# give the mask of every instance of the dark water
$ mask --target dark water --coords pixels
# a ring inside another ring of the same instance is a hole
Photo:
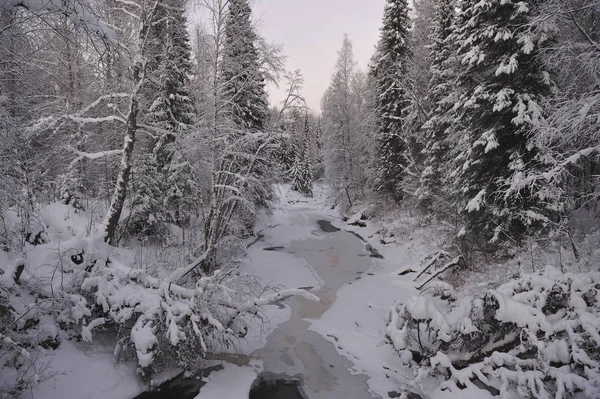
[[[336,232],[340,231],[340,229],[332,225],[330,221],[324,220],[317,220],[317,222],[320,228],[323,232],[330,233]]]
[[[301,391],[301,382],[297,379],[283,379],[267,374],[258,377],[252,387],[249,395],[249,399],[305,399],[305,397]]]
[[[154,390],[145,392],[135,397],[134,399],[194,399],[198,394],[200,390],[206,383],[202,381],[202,377],[207,377],[211,372],[222,370],[222,366],[219,365],[207,368],[200,371],[190,378],[184,378],[183,373],[171,380],[165,382]]]
[[[265,251],[277,251],[285,249],[285,247],[283,246],[274,246],[270,247],[266,247],[262,249]]]
[[[200,371],[190,378],[185,378],[182,374],[171,380],[164,383],[153,391],[145,392],[135,397],[134,399],[193,399],[198,395],[202,388],[206,383],[202,381],[202,377],[208,377],[211,372],[222,370],[223,366],[214,366]],[[249,399],[306,399],[302,392],[300,379],[294,378],[283,378],[269,374],[260,374],[254,383],[249,394]],[[214,398],[217,399],[228,399],[226,398]]]

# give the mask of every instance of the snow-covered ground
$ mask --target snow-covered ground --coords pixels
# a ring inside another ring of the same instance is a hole
[[[261,369],[260,366],[250,367],[244,367],[228,364],[222,370],[214,372],[210,375],[206,384],[201,390],[196,399],[247,399],[251,387]]]
[[[81,238],[93,234],[94,219],[88,214],[65,205],[54,203],[42,209],[32,223],[39,223],[39,234],[44,243],[40,245],[26,245],[24,249],[24,258],[17,259],[15,254],[0,253],[0,268],[5,273],[0,273],[0,284],[7,288],[13,287],[18,295],[9,298],[10,304],[17,312],[24,315],[20,321],[35,320],[36,327],[31,334],[39,334],[33,340],[50,339],[61,343],[55,350],[49,347],[31,353],[32,361],[36,369],[34,378],[39,378],[41,383],[22,393],[24,398],[59,399],[97,399],[109,397],[115,399],[130,399],[144,390],[145,386],[138,379],[134,368],[126,364],[118,364],[115,360],[113,354],[114,345],[105,344],[101,342],[87,343],[69,339],[66,333],[58,328],[56,321],[38,310],[53,305],[43,298],[54,290],[59,290],[72,275],[70,258],[78,253],[72,249],[81,245]],[[17,378],[16,370],[3,365],[0,375],[0,385],[11,386]],[[20,280],[28,289],[18,288],[12,278],[15,268],[21,262],[25,267]],[[117,259],[128,256],[128,251],[114,248],[114,255]]]
[[[351,398],[361,399],[397,397],[406,389],[414,391],[410,381],[415,375],[386,337],[386,318],[393,306],[407,302],[410,311],[418,313],[428,305],[427,292],[417,300],[411,298],[420,293],[414,280],[416,273],[401,273],[409,269],[417,270],[426,258],[445,246],[444,232],[438,228],[422,226],[408,214],[387,215],[384,219],[360,220],[360,213],[345,221],[328,205],[324,187],[316,187],[314,198],[306,198],[284,186],[277,186],[278,201],[270,215],[264,216],[256,227],[257,239],[248,241],[247,256],[241,266],[241,271],[256,276],[265,287],[265,295],[280,289],[305,289],[321,298],[318,303],[299,297],[263,307],[261,320],[253,322],[237,346],[229,349],[232,353],[213,354],[209,360],[225,367],[205,377],[198,399],[215,398],[245,398],[259,374],[300,380],[304,394],[310,399]],[[106,398],[131,399],[147,388],[138,380],[133,366],[116,363],[109,344],[76,342],[63,338],[57,350],[47,349],[42,359],[54,376],[26,394],[33,398],[52,399]],[[89,232],[89,219],[81,215],[70,215],[68,207],[56,206],[46,211],[53,228],[45,230],[54,238],[50,243],[35,247],[28,255],[29,266],[22,279],[48,272],[46,258],[57,257],[56,239],[60,238],[67,249],[70,241]],[[417,391],[437,399],[463,397],[483,398],[492,397],[490,393],[472,386],[458,391],[436,389],[436,378],[427,378]],[[461,295],[465,308],[449,307],[443,321],[452,325],[460,325],[460,317],[465,317],[470,297],[489,288],[488,283],[479,287],[466,286],[470,296]],[[125,263],[132,261],[131,250],[115,249],[114,257]],[[15,263],[15,259],[2,255],[1,263]],[[164,374],[164,379],[173,377],[177,370]],[[2,378],[12,378],[5,373]],[[431,307],[440,306],[439,301]]]
[[[337,212],[328,206],[324,187],[316,187],[314,198],[306,198],[283,185],[276,188],[279,199],[272,213],[261,220],[256,229],[259,239],[249,243],[247,257],[241,266],[243,271],[257,276],[267,287],[266,293],[272,289],[305,288],[320,297],[320,302],[316,304],[300,297],[264,308],[262,321],[251,324],[247,334],[232,351],[242,351],[244,356],[223,354],[222,359],[236,363],[210,375],[199,397],[242,397],[260,372],[299,378],[308,398],[344,398],[388,397],[388,393],[398,391],[405,381],[397,371],[402,369],[399,357],[384,340],[384,316],[394,302],[415,294],[414,286],[404,277],[396,275],[398,269],[418,262],[427,251],[427,244],[413,239],[380,248],[384,260],[371,257],[365,241],[345,230],[354,229],[375,247],[379,239],[373,228],[355,228],[342,222]],[[57,350],[48,350],[46,360],[54,378],[44,382],[28,394],[35,399],[101,398],[130,399],[147,388],[137,379],[133,366],[116,363],[109,345],[78,343],[64,339]],[[56,240],[64,242],[90,233],[91,221],[85,215],[69,214],[71,208],[56,205],[44,212],[53,227],[46,232],[55,235],[49,244],[35,247],[29,254],[28,274],[44,273],[45,258],[57,256]],[[118,255],[124,263],[134,259],[128,250],[118,250]],[[328,222],[340,229],[326,228]]]
[[[53,378],[44,382],[36,387],[31,393],[31,398],[40,399],[102,399],[106,398],[117,399],[131,399],[143,391],[145,387],[137,378],[135,370],[127,364],[116,364],[111,349],[100,345],[85,345],[64,339],[57,350],[49,355],[50,367],[59,374]]]
[[[418,266],[421,260],[435,249],[444,240],[438,232],[418,226],[416,222],[406,215],[395,218],[387,218],[383,223],[380,218],[376,222],[368,221],[361,221],[360,226],[353,224],[361,217],[359,213],[346,221],[336,218],[335,226],[357,234],[384,258],[372,258],[372,266],[353,283],[344,285],[338,292],[336,300],[333,305],[320,319],[312,321],[310,328],[335,343],[338,351],[352,361],[354,372],[366,374],[371,392],[382,397],[395,397],[406,385],[409,372],[403,373],[404,367],[400,358],[386,340],[384,320],[392,305],[397,302],[403,302],[418,293],[412,280],[415,274],[399,275],[400,270]]]

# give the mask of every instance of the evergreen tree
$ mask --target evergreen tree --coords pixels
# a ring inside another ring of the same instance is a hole
[[[406,0],[387,0],[384,10],[383,23],[377,48],[374,63],[371,68],[371,73],[375,79],[377,98],[378,137],[379,177],[379,187],[399,199],[402,195],[399,186],[404,170],[407,165],[407,143],[405,122],[410,102],[406,91],[407,83],[407,65],[411,56],[409,33],[411,24],[408,14],[408,6]]]
[[[314,141],[315,145],[314,154],[312,165],[312,174],[314,181],[324,177],[325,169],[323,153],[324,152],[323,133],[321,125],[321,117],[316,122],[316,126],[314,132]]]
[[[292,141],[290,136],[286,131],[276,136],[276,148],[273,154],[273,160],[282,176],[287,176],[294,165],[298,151],[296,147]]]
[[[129,215],[124,226],[125,234],[131,236],[137,236],[156,237],[161,236],[164,232],[164,224],[165,220],[162,205],[163,194],[157,178],[157,167],[154,157],[150,154],[142,154],[136,161],[131,173],[131,188],[127,206],[130,211]]]
[[[539,166],[536,156],[537,151],[530,138],[531,131],[541,117],[541,110],[538,104],[542,95],[548,92],[549,87],[538,57],[539,44],[547,37],[530,23],[536,1],[492,0],[484,2],[470,0],[464,3],[464,9],[458,16],[458,28],[447,40],[458,43],[458,52],[466,69],[459,77],[459,88],[464,93],[458,105],[452,109],[458,112],[455,119],[464,124],[464,128],[458,127],[463,133],[463,142],[455,143],[461,148],[457,158],[459,162],[453,174],[457,192],[463,197],[468,232],[488,239],[492,242],[511,238],[518,240],[531,226],[536,227],[545,217],[534,187],[520,184],[525,168],[532,170]]]
[[[165,147],[175,141],[176,133],[188,130],[195,123],[195,114],[194,99],[190,89],[190,77],[192,73],[191,54],[191,48],[186,27],[187,22],[184,12],[184,4],[182,0],[168,0],[164,5],[167,9],[167,17],[164,23],[165,36],[161,38],[163,46],[160,50],[161,54],[155,75],[156,79],[153,83],[158,91],[152,95],[154,100],[148,111],[149,117],[153,125],[171,133],[165,133],[155,145],[154,152],[166,151],[160,148]],[[155,154],[160,165],[164,165],[169,162],[169,150],[162,154]]]
[[[315,131],[315,143],[317,151],[319,152],[322,150],[323,144],[323,134],[321,124],[321,120],[319,119],[316,126]]]
[[[162,205],[168,221],[182,227],[189,222],[191,206],[183,206],[184,198],[192,199],[196,191],[191,176],[192,170],[188,163],[183,161],[180,153],[176,147],[177,135],[187,134],[196,121],[194,99],[190,89],[190,77],[192,73],[191,50],[187,28],[187,20],[185,16],[185,4],[183,0],[168,0],[166,27],[167,36],[165,40],[164,56],[159,67],[159,90],[158,95],[149,111],[152,124],[166,131],[155,144],[153,150],[153,156],[157,169],[160,187],[163,194]]]
[[[145,115],[149,125],[161,129],[161,133],[147,143],[147,153],[142,154],[134,170],[137,191],[132,195],[130,232],[150,232],[157,235],[159,223],[166,222],[182,226],[189,221],[191,207],[183,207],[183,198],[194,198],[195,190],[189,165],[182,161],[176,143],[178,136],[186,134],[195,123],[195,114],[194,99],[190,89],[190,77],[192,72],[191,55],[191,48],[186,26],[185,7],[184,0],[162,0],[156,9],[144,52],[147,59],[147,73],[149,77],[143,93],[144,101],[148,106]]]
[[[422,174],[418,195],[422,205],[427,206],[431,205],[434,195],[448,195],[441,192],[444,183],[443,176],[446,170],[449,146],[452,138],[447,137],[447,130],[453,123],[457,124],[457,121],[453,121],[450,111],[459,99],[459,89],[455,83],[460,65],[459,61],[455,53],[457,49],[455,43],[448,38],[456,28],[454,17],[454,0],[437,0],[435,4],[435,11],[432,26],[430,53],[431,65],[430,69],[431,77],[429,84],[427,101],[433,108],[430,118],[424,125],[424,130],[426,134],[426,144],[423,152],[425,156],[425,168]]]
[[[229,0],[229,13],[226,20],[225,29],[225,40],[223,54],[221,80],[223,84],[223,97],[227,103],[228,110],[233,121],[239,128],[254,131],[263,130],[269,114],[267,97],[265,89],[265,80],[260,68],[259,52],[255,44],[257,36],[251,24],[251,10],[248,0]]]
[[[304,119],[303,132],[303,142],[302,149],[296,157],[294,164],[290,172],[292,183],[292,189],[303,193],[308,196],[312,196],[312,167],[310,157],[311,157],[310,150],[310,127],[308,118],[308,114],[306,114]]]

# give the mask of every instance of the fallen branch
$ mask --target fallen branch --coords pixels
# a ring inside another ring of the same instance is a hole
[[[439,270],[433,274],[424,282],[416,289],[420,290],[428,283],[442,274],[446,271],[460,264],[463,259],[462,256],[458,256],[446,264]]]
[[[278,302],[294,296],[300,296],[315,302],[320,302],[320,298],[303,289],[292,289],[281,291],[263,298],[258,298],[254,300],[246,302],[246,303],[236,308],[230,319],[226,324],[227,328],[229,328],[233,322],[240,314],[254,312],[260,307],[266,305]]]
[[[424,267],[419,274],[415,277],[413,281],[417,280],[425,273],[435,264],[436,264],[439,259],[443,256],[449,258],[450,258],[450,256],[447,252],[443,251],[438,251],[438,252],[434,254],[434,255]]]
[[[207,258],[208,250],[200,256],[187,266],[177,269],[170,274],[168,281],[171,283],[176,282],[187,275],[193,270],[202,264],[202,262]]]

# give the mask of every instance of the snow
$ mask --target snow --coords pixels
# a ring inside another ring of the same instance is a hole
[[[504,88],[495,94],[495,100],[493,110],[495,112],[499,112],[503,110],[512,105],[512,98],[511,98],[514,94],[514,90],[506,88]],[[499,144],[496,142],[495,149]],[[486,153],[490,150],[486,149]]]
[[[24,398],[47,399],[74,399],[101,398],[130,399],[145,389],[138,379],[134,368],[129,364],[117,364],[114,358],[113,347],[104,343],[102,339],[95,339],[92,346],[92,331],[105,323],[103,318],[85,320],[90,314],[86,301],[83,297],[65,292],[63,299],[73,302],[69,317],[82,321],[81,332],[82,342],[74,341],[59,329],[53,317],[42,314],[44,301],[37,300],[26,291],[33,288],[40,295],[62,292],[62,287],[69,284],[74,275],[75,267],[72,256],[80,254],[84,257],[93,253],[90,241],[80,237],[88,237],[93,230],[95,219],[93,215],[60,203],[55,203],[44,207],[33,216],[36,231],[42,233],[46,244],[34,246],[26,244],[22,257],[14,260],[4,252],[0,252],[0,269],[11,272],[19,264],[25,264],[25,270],[21,277],[23,289],[18,290],[18,295],[10,298],[11,305],[18,314],[26,314],[38,321],[36,327],[29,334],[37,334],[34,343],[53,338],[61,344],[55,349],[37,347],[29,356],[34,363],[41,383],[25,394]],[[15,369],[3,367],[0,382],[14,383]],[[3,287],[11,287],[13,283],[12,272],[5,274],[0,280]],[[121,250],[113,249],[114,259],[119,259]],[[25,317],[20,322],[29,320]],[[12,376],[13,381],[6,381]]]
[[[244,266],[244,270],[260,278],[263,282],[273,286],[282,286],[287,288],[312,287],[318,288],[322,285],[322,281],[306,261],[295,257],[290,257],[289,254],[275,250],[271,251],[267,251],[260,245],[252,246],[248,251],[248,259]],[[283,235],[279,235],[273,236],[269,235],[271,240],[277,244],[283,246],[284,242],[291,242]]]
[[[86,342],[92,342],[92,331],[94,328],[105,324],[105,319],[103,318],[97,318],[92,321],[87,325],[82,326],[82,332],[81,330],[82,339]]]
[[[509,57],[508,63],[503,60],[496,70],[494,75],[498,76],[502,74],[511,74],[515,72],[517,70],[518,66],[518,62],[516,58],[517,54],[514,54]],[[496,110],[496,107],[493,109]]]
[[[501,321],[514,323],[520,327],[527,327],[535,333],[541,330],[548,336],[554,332],[552,325],[547,321],[546,317],[541,311],[537,309],[517,301],[495,290],[491,290],[489,293],[495,297],[499,304],[499,308],[496,313],[496,318]]]
[[[451,342],[457,333],[466,335],[478,332],[478,318],[469,316],[473,310],[482,309],[483,300],[463,295],[451,308],[438,298],[458,296],[448,282],[432,281],[422,293],[415,288],[419,266],[443,265],[451,255],[442,250],[446,239],[438,227],[422,227],[408,214],[397,214],[379,221],[366,220],[366,227],[349,226],[341,221],[338,214],[327,207],[319,187],[315,187],[316,198],[309,200],[279,185],[277,191],[281,199],[271,216],[263,218],[258,227],[263,237],[251,244],[241,270],[252,273],[279,291],[265,290],[258,298],[236,302],[236,312],[259,313],[263,319],[259,322],[248,320],[247,336],[233,350],[242,350],[254,358],[271,360],[296,353],[289,361],[304,365],[307,384],[323,384],[323,379],[346,382],[339,365],[310,334],[321,337],[334,354],[344,359],[358,386],[364,383],[371,393],[384,397],[411,385],[415,370],[409,368],[412,357],[406,344],[407,337],[399,311],[390,313],[390,306],[397,310],[403,307],[414,319],[427,321],[433,329],[432,340]],[[564,274],[549,267],[543,272],[491,289],[484,283],[478,284],[499,303],[495,319],[530,331],[537,340],[540,355],[546,362],[567,362],[571,358],[589,368],[589,379],[594,380],[597,367],[575,337],[582,331],[595,343],[600,344],[600,322],[586,295],[593,278]],[[130,337],[136,348],[138,364],[143,367],[150,365],[156,356],[157,326],[164,321],[153,316],[153,311],[162,307],[168,328],[165,334],[174,346],[185,337],[176,322],[190,312],[181,302],[173,302],[167,289],[164,305],[160,281],[138,270],[125,267],[125,252],[111,247],[111,281],[86,279],[88,287],[99,286],[95,296],[100,305],[113,310],[110,317],[132,318],[131,309],[144,314],[137,319]],[[104,344],[94,335],[94,346],[64,339],[56,351],[46,353],[52,356],[51,368],[60,374],[35,389],[35,398],[131,398],[144,389],[131,365],[116,365],[110,346]],[[36,247],[26,258],[27,270],[25,277],[49,275],[55,266],[45,265],[56,251],[68,254],[102,249],[104,244],[75,237],[89,232],[90,216],[55,204],[40,211],[42,228],[56,241]],[[431,359],[433,365],[451,370],[451,378],[438,388],[431,387],[431,377],[421,379],[420,386],[432,398],[489,397],[489,393],[473,386],[471,377],[492,370],[504,370],[501,365],[514,363],[514,356],[499,353],[465,370],[452,367],[457,355],[440,353]],[[214,373],[197,398],[247,398],[252,383],[263,369],[250,361],[251,366],[226,365],[224,370]],[[91,342],[94,330],[109,320],[90,318],[89,306],[83,297],[73,296],[74,309],[70,318],[82,321],[81,335],[84,341]],[[568,321],[563,314],[547,316],[540,311],[551,289],[556,285],[570,289]],[[580,386],[593,394],[595,388],[576,375],[554,367],[549,371],[567,392]],[[345,232],[326,233],[318,229],[316,218],[330,220],[335,227],[356,232],[365,238],[365,244]],[[120,273],[127,273],[129,279],[142,282],[151,288],[142,292],[128,285],[118,285]],[[227,320],[213,318],[208,311],[203,317],[222,331],[228,325]],[[363,257],[368,245],[383,254],[383,259]],[[193,291],[173,285],[169,291],[185,298]],[[528,370],[523,379],[539,380],[538,370]],[[199,280],[198,292],[208,289],[211,279]],[[320,253],[332,260],[330,265],[318,264]],[[301,297],[289,304],[279,301],[291,295]],[[350,216],[349,221],[363,220],[361,212]],[[353,277],[336,286],[349,270]],[[336,370],[328,374],[327,365],[336,363]],[[170,276],[180,279],[185,267]],[[15,261],[2,258],[0,262],[15,265]],[[354,269],[357,265],[364,268],[354,277]],[[457,384],[464,381],[467,389],[458,389]],[[302,345],[285,341],[290,336]],[[438,345],[423,338],[424,345]],[[259,350],[269,345],[267,352]]]
[[[56,351],[48,351],[49,371],[57,374],[53,379],[43,382],[31,392],[31,399],[102,399],[106,398],[117,399],[131,399],[146,389],[138,380],[135,370],[127,365],[115,363],[111,349],[97,344],[92,346],[77,343],[65,339]]]
[[[383,322],[390,307],[397,302],[403,302],[418,293],[411,279],[415,274],[399,276],[397,271],[414,268],[430,249],[429,243],[419,237],[432,237],[436,234],[423,230],[411,232],[409,218],[404,217],[400,219],[395,217],[376,223],[369,221],[364,228],[339,224],[335,226],[359,233],[367,238],[367,242],[379,251],[385,259],[374,259],[372,267],[358,280],[338,290],[336,300],[329,310],[319,319],[312,320],[310,329],[315,331],[335,344],[338,352],[354,363],[353,372],[366,374],[369,378],[368,383],[370,390],[381,397],[389,397],[388,393],[398,391],[401,387],[406,385],[410,374],[406,369],[403,359],[385,342],[385,326]],[[391,231],[406,229],[407,234],[389,241],[389,245],[380,246],[382,225]]]
[[[430,399],[492,399],[497,398],[487,391],[471,386],[461,390],[457,389],[454,391],[447,389],[438,388],[431,394]]]
[[[226,364],[223,370],[218,371],[211,373],[205,386],[202,387],[200,393],[194,399],[247,399],[249,395],[250,389],[257,376],[260,371],[260,367],[256,366],[252,367],[242,367],[230,364]]]
[[[438,330],[437,338],[443,341],[449,341],[451,337],[451,329],[443,313],[435,306],[431,297],[426,296],[420,297],[414,296],[405,302],[406,309],[415,319],[422,320],[430,320],[430,324]]]
[[[153,354],[152,349],[158,341],[155,332],[152,321],[146,320],[142,317],[140,317],[133,328],[131,334],[131,340],[135,346],[140,367],[147,367],[153,362]]]
[[[527,34],[521,34],[518,39],[517,43],[524,45],[523,46],[521,50],[524,54],[529,54],[534,50],[535,46],[533,42],[531,37]]]
[[[94,220],[92,219],[93,215],[80,211],[70,206],[57,202],[44,207],[39,213],[40,218],[43,222],[46,232],[49,236],[50,241],[56,241],[59,239],[64,239],[70,237],[88,237]]]
[[[306,206],[307,199],[284,185],[276,185],[275,190],[279,200],[274,205],[274,209],[272,215],[263,218],[255,229],[265,237],[249,247],[242,267],[244,271],[257,277],[261,283],[274,288],[291,289],[297,289],[303,287],[312,287],[313,291],[322,286],[323,282],[306,260],[278,250],[264,250],[270,247],[287,247],[295,240],[301,240],[306,238],[319,239],[314,233],[316,227],[306,223],[306,215],[290,215],[290,210],[299,209]],[[264,346],[270,333],[282,323],[290,319],[292,310],[287,306],[282,308],[276,305],[263,306],[262,314],[265,323],[251,325],[244,340],[239,343],[239,348],[248,353],[252,352]],[[317,188],[315,195],[319,196]]]
[[[314,306],[304,299],[293,301],[282,308],[268,306],[263,311],[270,321],[266,328],[250,328],[243,348],[265,362],[265,371],[292,375],[303,374],[305,389],[316,398],[345,397],[367,397],[375,388],[382,394],[399,389],[399,379],[388,380],[382,367],[382,358],[392,371],[402,367],[402,362],[390,346],[384,343],[383,319],[390,305],[402,297],[398,294],[405,290],[408,296],[415,292],[414,287],[397,276],[398,264],[382,262],[367,256],[367,245],[344,231],[329,233],[321,231],[316,223],[319,219],[331,221],[337,227],[352,229],[339,222],[339,214],[328,207],[321,188],[318,184],[314,189],[316,199],[307,199],[291,191],[285,186],[276,187],[280,200],[271,216],[264,219],[257,229],[265,237],[249,247],[248,258],[243,267],[245,271],[256,273],[264,281],[279,285],[284,289],[311,286],[310,292],[320,297],[321,301]],[[283,248],[264,251],[275,244]],[[359,280],[354,270],[361,270]],[[365,374],[372,379],[367,385]]]
[[[483,203],[485,199],[486,191],[486,189],[482,189],[478,194],[469,201],[465,209],[469,212],[475,212],[480,210]]]

